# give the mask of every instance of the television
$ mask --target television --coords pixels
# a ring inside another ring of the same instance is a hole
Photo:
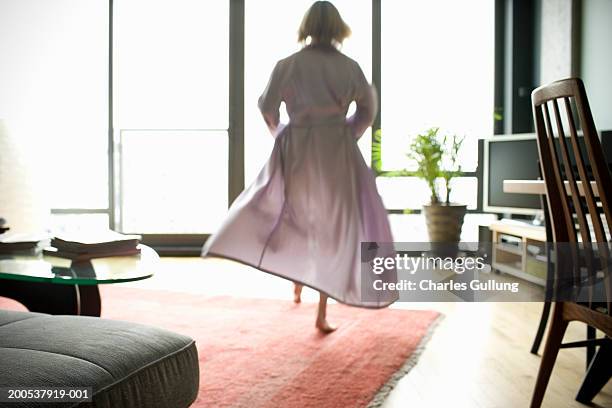
[[[536,138],[536,134],[496,135],[483,140],[483,210],[486,212],[523,215],[542,215],[541,200],[540,196],[531,194],[503,193],[503,181],[508,179],[519,180],[540,180],[539,158]],[[604,154],[608,167],[612,169],[612,131],[601,131],[599,136]],[[588,157],[582,137],[579,131],[579,143],[583,159]],[[570,159],[575,166],[575,159],[572,155]],[[587,173],[591,172],[587,162]],[[559,152],[558,139],[556,143]]]
[[[540,179],[538,148],[535,134],[517,134],[519,135],[495,136],[484,140],[483,193],[483,211],[488,212],[510,214],[539,215],[542,213],[540,196],[528,194],[507,193],[503,192],[503,181],[508,179],[533,180]]]

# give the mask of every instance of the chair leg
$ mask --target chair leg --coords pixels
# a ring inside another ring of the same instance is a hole
[[[599,349],[595,355],[584,379],[581,387],[576,397],[576,400],[585,404],[590,402],[609,380],[612,376],[612,366],[609,361],[612,361],[612,341],[609,341],[600,346]]]
[[[548,302],[544,302],[543,308],[539,324],[533,344],[530,352],[535,355],[537,355],[539,350],[548,321],[549,316],[550,314],[551,302],[546,301]]]
[[[586,369],[588,370],[589,367],[592,361],[596,351],[596,345],[592,344],[588,344],[586,348]],[[587,340],[594,340],[596,337],[596,330],[594,327],[587,325]]]
[[[566,330],[568,322],[563,319],[563,303],[556,303],[553,310],[552,319],[547,338],[544,351],[542,357],[530,406],[532,408],[538,408],[541,406],[548,383]]]

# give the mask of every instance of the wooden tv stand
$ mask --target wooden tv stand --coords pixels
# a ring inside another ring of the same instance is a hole
[[[543,286],[545,282],[547,269],[546,250],[546,232],[544,226],[535,226],[524,222],[509,220],[502,220],[492,223],[489,227],[492,233],[492,269],[500,272],[507,273],[520,278]]]

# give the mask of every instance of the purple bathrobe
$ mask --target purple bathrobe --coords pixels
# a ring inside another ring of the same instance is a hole
[[[389,291],[364,295],[361,289],[370,290],[372,286],[363,284],[360,257],[360,242],[393,242],[387,214],[377,190],[374,176],[364,161],[356,141],[371,124],[377,110],[376,95],[357,63],[337,50],[330,48],[307,47],[276,64],[267,87],[259,100],[259,107],[268,126],[275,138],[274,148],[268,161],[254,182],[236,199],[219,231],[209,238],[201,255],[229,258],[316,289],[343,303],[366,307],[384,307],[397,300],[397,293]],[[290,121],[286,126],[279,123],[279,107],[284,100]],[[354,101],[357,110],[351,118],[346,117],[349,104]],[[395,273],[385,274],[384,281],[396,280]]]

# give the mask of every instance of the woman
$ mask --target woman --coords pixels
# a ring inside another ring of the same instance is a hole
[[[397,293],[378,293],[365,299],[363,295],[360,256],[360,242],[392,242],[386,211],[377,192],[373,175],[365,163],[357,146],[357,140],[371,124],[377,110],[375,93],[357,63],[340,52],[338,48],[350,32],[336,8],[327,1],[316,1],[305,15],[299,30],[298,40],[303,44],[302,50],[278,62],[259,102],[259,107],[275,141],[271,156],[253,184],[237,198],[220,230],[204,246],[203,255],[219,256],[239,261],[295,282],[295,301],[299,303],[302,284],[320,291],[320,297],[315,326],[326,334],[336,329],[325,319],[328,296],[346,304],[365,307],[384,307],[396,300]],[[286,126],[279,123],[279,107],[284,100],[290,119]],[[351,118],[346,117],[349,105],[354,100],[357,110]],[[383,278],[393,281],[394,273]]]

